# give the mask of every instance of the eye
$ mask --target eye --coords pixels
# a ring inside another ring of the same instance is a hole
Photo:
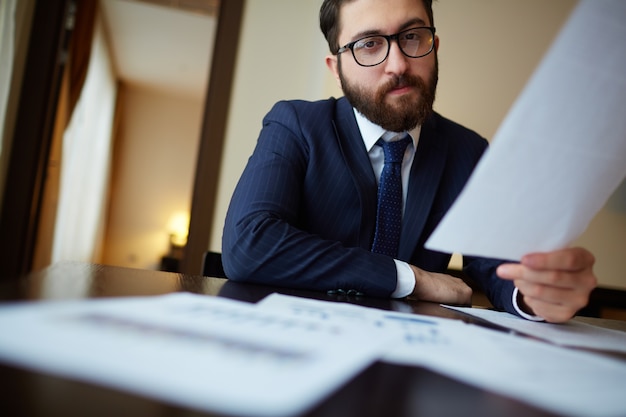
[[[380,37],[369,37],[358,40],[354,45],[354,48],[362,50],[370,50],[368,51],[380,49],[385,43],[387,39]]]
[[[425,35],[424,32],[418,30],[415,30],[404,33],[401,38],[401,39],[405,41],[413,42],[418,41],[422,41]]]

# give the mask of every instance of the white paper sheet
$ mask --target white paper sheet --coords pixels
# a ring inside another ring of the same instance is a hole
[[[560,415],[576,417],[623,417],[626,413],[626,399],[624,395],[624,383],[626,376],[626,363],[598,355],[560,347],[534,340],[470,325],[446,334],[445,343],[413,345],[402,344],[385,358],[388,362],[419,365],[472,385],[510,397]]]
[[[0,360],[41,371],[129,391],[196,410],[246,416],[276,416],[294,415],[305,411],[378,358],[384,345],[393,339],[378,336],[377,328],[348,326],[339,319],[330,321],[259,310],[253,305],[220,298],[178,293],[172,295],[153,297],[86,300],[63,302],[28,302],[13,306],[0,306]]]
[[[529,321],[509,313],[485,309],[451,306],[444,306],[488,321],[523,334],[542,339],[563,346],[626,353],[626,332],[603,328],[573,320],[560,324],[555,324]]]
[[[401,338],[401,342],[395,344],[383,355],[383,360],[392,363],[421,366],[463,382],[522,401],[558,414],[577,417],[623,417],[626,413],[626,397],[623,392],[626,379],[626,362],[586,352],[563,348],[543,342],[466,324],[461,321],[411,314],[390,312],[340,303],[325,302],[273,294],[257,304],[262,308],[275,312],[288,311],[298,316],[323,317],[327,320],[352,320],[355,326],[370,323],[389,332],[394,330]]]
[[[582,0],[577,7],[498,130],[490,147],[459,197],[425,245],[430,249],[504,259],[518,260],[526,253],[559,249],[568,245],[586,229],[589,223],[626,176],[626,69],[626,3],[622,0]]]

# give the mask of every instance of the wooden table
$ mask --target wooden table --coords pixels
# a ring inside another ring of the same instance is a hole
[[[75,299],[165,294],[182,291],[229,298],[249,302],[255,302],[274,292],[316,299],[342,301],[387,310],[409,312],[457,319],[497,329],[494,325],[432,303],[411,301],[369,298],[291,290],[265,286],[234,283],[225,279],[79,263],[61,263],[18,280],[0,284],[0,303],[21,300]],[[506,397],[479,389],[419,367],[393,365],[379,362],[368,368],[306,416],[359,416],[451,416],[458,415],[510,417],[549,416],[553,415]],[[136,417],[147,416],[191,416],[208,415],[112,389],[30,371],[8,365],[0,365],[0,416],[110,416],[131,415]],[[616,328],[625,322],[605,321],[594,323]]]

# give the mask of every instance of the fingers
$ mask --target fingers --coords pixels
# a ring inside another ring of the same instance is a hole
[[[501,278],[515,281],[520,280],[562,288],[593,288],[598,284],[592,270],[595,259],[590,252],[582,248],[570,248],[552,252],[531,254],[524,256],[519,264],[503,264],[498,267],[497,273]]]
[[[516,282],[521,281],[566,289],[580,286],[587,287],[595,287],[595,277],[592,276],[591,269],[583,269],[579,271],[556,270],[547,270],[549,269],[540,270],[532,269],[522,264],[503,264],[498,267],[497,273],[500,278],[511,280]]]
[[[594,256],[585,248],[570,248],[544,253],[533,253],[524,256],[520,263],[535,270],[552,270],[577,271],[587,268],[595,262]]]
[[[561,322],[567,320],[588,303],[590,293],[597,284],[597,279],[593,273],[592,269],[595,259],[590,252],[582,248],[570,248],[546,253],[535,253],[524,256],[519,264],[504,264],[497,268],[497,275],[504,279],[512,280],[522,296],[524,304],[535,314],[551,322]]]
[[[574,313],[587,304],[589,292],[585,287],[577,288],[563,288],[534,283],[522,280],[516,280],[514,282],[519,291],[524,297],[525,303],[537,313],[537,309],[534,306],[544,303],[571,309]]]
[[[524,302],[531,310],[534,315],[541,317],[548,322],[555,323],[562,323],[567,321],[573,317],[579,309],[583,307],[584,305],[577,308],[569,305],[556,304],[543,301],[543,300],[525,296],[523,296]]]

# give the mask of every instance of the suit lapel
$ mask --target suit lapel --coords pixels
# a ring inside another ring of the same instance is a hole
[[[399,251],[398,258],[404,260],[410,260],[421,236],[432,206],[442,175],[445,166],[448,143],[445,137],[436,137],[436,123],[432,116],[422,127],[419,141],[410,174]]]
[[[359,232],[359,245],[364,248],[370,249],[375,227],[371,219],[376,219],[377,195],[377,185],[370,161],[367,153],[351,106],[345,97],[337,100],[336,120],[334,126],[339,147],[344,160],[350,171],[360,199],[361,212],[354,215],[360,215],[362,228]]]

